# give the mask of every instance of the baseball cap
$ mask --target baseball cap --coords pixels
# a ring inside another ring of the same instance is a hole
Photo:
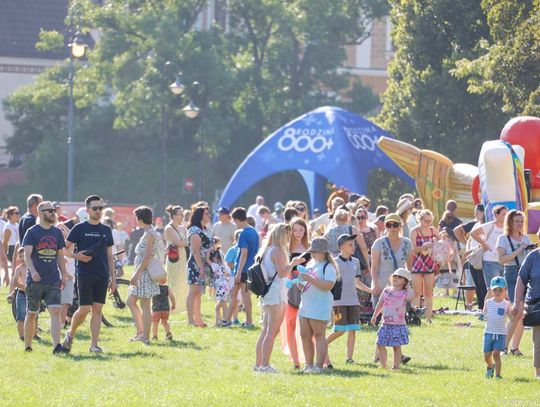
[[[278,201],[277,202],[276,201],[274,205],[274,209],[277,213],[278,212],[284,209],[284,206],[282,202]]]
[[[475,205],[475,210],[482,212],[486,211],[485,210],[484,205],[482,204],[479,204]]]
[[[491,289],[496,288],[507,288],[507,283],[504,277],[499,276],[495,276],[491,281],[490,286]]]
[[[355,234],[341,234],[338,238],[337,243],[339,248],[341,245],[347,241],[353,240],[358,236]]]
[[[225,207],[223,206],[219,208],[217,212],[221,214],[224,214],[229,215],[231,211],[230,210],[228,207]]]
[[[86,207],[81,207],[76,211],[76,215],[81,223],[85,221],[88,220],[88,213]]]
[[[38,211],[52,210],[56,209],[51,201],[42,201],[38,206]]]
[[[391,214],[387,214],[384,219],[385,224],[388,222],[396,222],[401,223],[401,219],[397,213],[389,213]]]
[[[362,197],[359,194],[355,193],[351,193],[348,198],[348,202],[354,203],[355,202]]]

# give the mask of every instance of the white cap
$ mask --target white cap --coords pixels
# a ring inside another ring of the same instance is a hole
[[[77,218],[78,216],[79,222],[83,222],[87,220],[88,220],[88,213],[86,207],[82,207],[77,210],[76,214]]]

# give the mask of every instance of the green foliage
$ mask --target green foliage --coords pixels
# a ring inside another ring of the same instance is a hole
[[[80,30],[99,29],[100,36],[86,61],[77,61],[74,92],[76,104],[75,126],[76,160],[75,174],[77,199],[89,191],[100,191],[112,201],[155,202],[159,192],[159,177],[161,161],[160,142],[163,131],[167,133],[169,196],[177,201],[181,200],[181,178],[188,177],[198,180],[199,145],[203,135],[208,177],[205,197],[211,200],[210,190],[223,187],[241,161],[263,138],[285,122],[313,108],[327,104],[358,109],[358,113],[371,111],[378,102],[368,90],[357,83],[355,97],[342,104],[335,96],[349,87],[348,77],[336,73],[345,56],[342,46],[362,41],[367,23],[386,12],[388,4],[383,0],[303,0],[287,1],[265,0],[229,1],[229,27],[220,27],[217,22],[210,30],[195,30],[197,16],[207,2],[202,0],[125,1],[118,0],[99,6],[90,1],[78,2],[78,20],[81,24]],[[25,169],[30,180],[27,191],[40,187],[56,198],[64,197],[66,121],[68,101],[67,68],[63,66],[47,70],[35,84],[19,90],[4,105],[16,132],[7,144],[11,153],[26,155]],[[181,109],[189,99],[171,95],[167,88],[179,71],[186,86],[197,80],[203,85],[196,101],[202,110],[201,118],[191,121],[182,114]],[[40,45],[42,49],[59,45],[59,33],[42,32]],[[55,177],[45,176],[54,169]]]
[[[466,80],[452,75],[457,63],[465,58],[475,59],[483,55],[482,43],[491,41],[490,28],[484,11],[478,1],[462,0],[425,0],[391,1],[392,8],[393,38],[396,54],[389,68],[390,78],[388,89],[383,96],[383,108],[378,118],[380,124],[401,139],[422,148],[430,149],[443,153],[455,162],[476,163],[479,151],[483,141],[496,138],[509,116],[501,111],[502,101],[492,93],[479,94],[471,93]]]
[[[482,6],[487,18],[492,39],[490,42],[482,42],[480,45],[482,52],[477,58],[465,58],[458,63],[454,73],[456,77],[468,80],[469,92],[479,95],[495,95],[502,98],[504,112],[512,116],[521,115],[540,116],[540,30],[540,3],[536,1],[517,1],[507,0],[503,1],[483,0]]]

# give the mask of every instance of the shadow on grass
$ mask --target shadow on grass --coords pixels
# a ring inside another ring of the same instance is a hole
[[[411,364],[408,364],[406,368],[401,367],[401,371],[406,374],[418,374],[418,371],[426,370],[445,371],[443,370],[452,371],[471,371],[472,369],[465,367],[453,367],[442,363],[436,364],[421,364],[412,362]]]
[[[106,353],[96,354],[97,353],[92,354],[74,355],[70,354],[65,357],[69,358],[74,361],[86,361],[90,360],[95,361],[108,361],[112,360],[116,358],[126,359],[137,358],[142,358],[163,359],[163,356],[157,354],[152,352],[136,351],[134,352]]]
[[[390,376],[389,374],[381,372],[378,369],[377,372],[372,372],[361,370],[355,370],[335,369],[331,370],[327,370],[324,374],[333,375],[331,376],[347,377],[351,378],[356,377],[368,377],[366,376],[373,377],[386,378]]]
[[[175,339],[165,342],[154,342],[153,345],[158,347],[169,348],[186,348],[201,351],[199,350],[203,350],[203,347],[192,341],[188,341],[176,340]]]
[[[532,378],[524,377],[518,377],[513,379],[512,380],[512,381],[520,383],[525,383],[536,382],[537,380]]]

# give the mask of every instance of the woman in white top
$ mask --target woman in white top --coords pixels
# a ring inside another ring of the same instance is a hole
[[[499,262],[504,268],[504,274],[508,287],[507,293],[511,304],[514,300],[515,288],[519,270],[526,256],[531,248],[532,243],[527,235],[523,233],[525,218],[523,212],[514,209],[507,212],[504,222],[504,233],[497,238],[496,248]],[[508,347],[512,339],[512,346],[509,351],[512,355],[519,356],[523,355],[519,349],[520,342],[522,337],[524,328],[523,323],[523,314],[521,316],[510,321],[508,325],[508,330],[506,336],[505,353],[508,353]]]
[[[17,207],[11,205],[6,211],[6,216],[8,221],[5,225],[3,231],[3,242],[4,250],[7,256],[9,261],[12,261],[15,247],[19,241],[19,233],[18,224],[20,216],[20,213]]]
[[[288,245],[291,233],[291,226],[284,223],[278,223],[271,226],[256,257],[257,258],[262,258],[261,266],[266,279],[270,286],[266,295],[261,298],[261,303],[263,307],[263,325],[261,333],[256,346],[256,362],[254,370],[259,372],[272,373],[277,372],[270,364],[270,359],[274,344],[275,339],[278,333],[284,317],[287,298],[287,291],[283,280],[291,271],[293,267],[304,262],[304,258],[295,258],[290,264],[288,261]]]

